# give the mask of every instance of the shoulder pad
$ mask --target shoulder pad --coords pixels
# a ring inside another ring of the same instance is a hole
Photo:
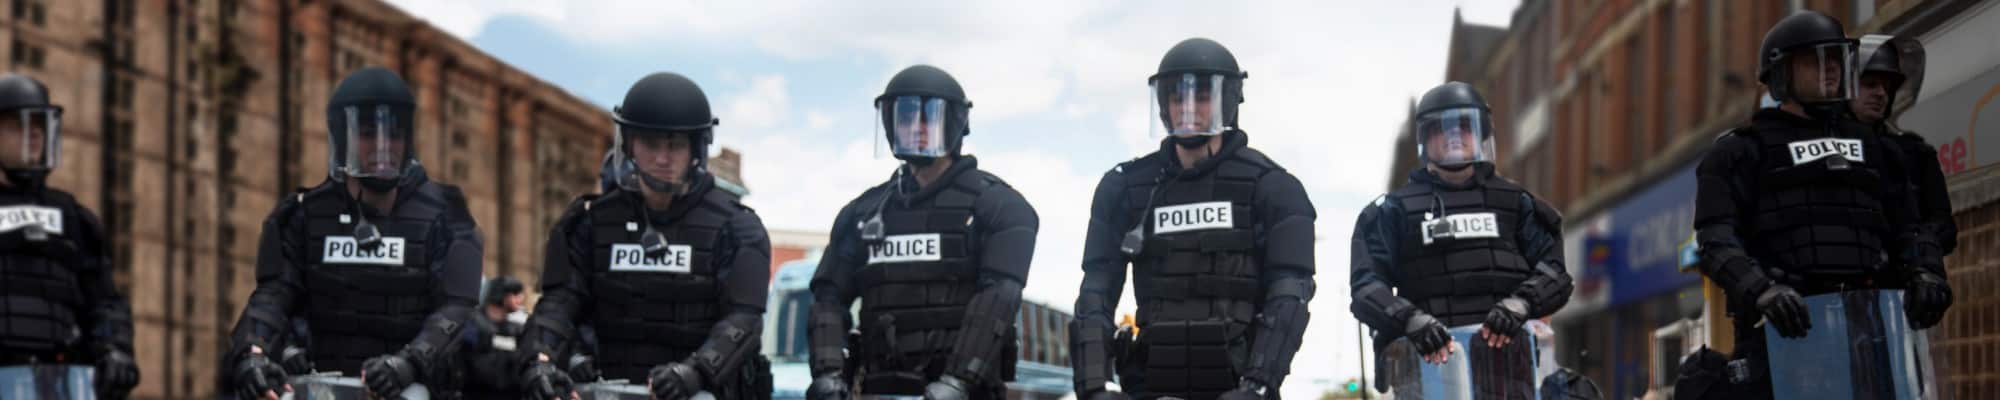
[[[1485,184],[1491,187],[1503,190],[1518,192],[1526,194],[1527,190],[1512,180],[1497,174],[1495,174],[1486,180]]]
[[[1266,169],[1275,170],[1282,170],[1284,169],[1262,152],[1250,147],[1244,147],[1236,152],[1235,158],[1258,166]]]
[[[1387,198],[1387,194],[1379,195],[1369,203],[1374,206],[1379,207],[1385,204]]]
[[[1540,222],[1546,224],[1553,234],[1560,235],[1560,230],[1562,226],[1563,217],[1560,211],[1554,208],[1553,206],[1529,193],[1523,191],[1523,196],[1531,202],[1535,208],[1535,214]]]
[[[1745,137],[1747,138],[1756,135],[1756,131],[1752,125],[1745,125],[1726,130],[1716,135],[1714,142],[1718,143],[1727,138],[1734,137]]]

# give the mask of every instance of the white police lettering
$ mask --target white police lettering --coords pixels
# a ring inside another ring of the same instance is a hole
[[[940,235],[935,233],[928,234],[917,234],[895,235],[888,236],[878,243],[870,244],[868,264],[936,261],[941,260],[941,246]]]
[[[403,237],[382,237],[378,245],[368,248],[362,248],[352,236],[327,236],[325,240],[322,262],[328,264],[371,264],[397,266],[404,265],[405,247]]]
[[[29,226],[39,226],[43,232],[59,234],[63,233],[62,212],[58,209],[50,207],[33,205],[18,205],[16,206],[0,207],[0,233],[11,232]]]
[[[642,245],[634,244],[613,244],[609,270],[617,271],[687,273],[691,271],[692,249],[690,245],[668,245],[664,252],[657,255],[647,256]]]
[[[1233,227],[1233,209],[1230,203],[1225,201],[1218,201],[1159,207],[1154,210],[1155,234],[1163,234],[1206,229],[1228,229]]]
[[[1437,238],[1455,238],[1460,239],[1483,238],[1498,238],[1500,228],[1494,213],[1479,213],[1448,215],[1441,219],[1429,219],[1422,222],[1421,231],[1426,244],[1430,243]]]
[[[1858,139],[1827,138],[1789,142],[1789,148],[1794,165],[1802,164],[1837,155],[1854,162],[1865,162],[1862,141]]]

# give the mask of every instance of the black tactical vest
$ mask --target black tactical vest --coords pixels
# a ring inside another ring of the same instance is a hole
[[[61,201],[37,201],[18,194],[0,194],[0,221],[0,353],[25,356],[32,354],[50,355],[66,351],[82,338],[80,334],[79,311],[86,311],[79,275],[85,255],[83,249],[60,245],[64,242],[80,244],[84,239],[63,237],[78,234],[86,227],[77,226],[76,208]]]
[[[1885,263],[1884,247],[1893,237],[1882,209],[1889,194],[1882,169],[1887,160],[1884,143],[1875,135],[1853,138],[1827,137],[1809,129],[1767,129],[1754,132],[1738,132],[1757,145],[1759,172],[1755,177],[1751,213],[1745,213],[1747,250],[1767,268],[1779,270],[1781,282],[1796,285],[1804,281],[1846,281],[1866,279]]]
[[[404,186],[419,192],[401,198],[389,217],[368,217],[368,222],[376,226],[383,238],[372,249],[355,243],[355,228],[362,221],[359,206],[339,191],[346,189],[340,185],[328,185],[302,193],[300,206],[304,214],[302,239],[293,253],[299,256],[306,299],[304,311],[312,337],[308,353],[317,370],[358,374],[365,359],[396,352],[417,336],[425,319],[443,303],[432,260],[443,251],[434,240],[444,235],[442,221],[450,206],[439,185]]]
[[[595,363],[605,378],[644,382],[651,367],[684,359],[707,340],[709,332],[727,311],[721,281],[718,277],[726,233],[724,228],[737,207],[734,196],[720,190],[707,190],[698,198],[681,200],[697,202],[665,226],[654,226],[667,241],[668,249],[652,256],[644,253],[640,240],[648,226],[643,200],[635,193],[617,190],[588,204],[592,249],[588,286],[591,292],[591,323],[595,328],[600,348]]]
[[[921,394],[925,384],[940,377],[964,318],[965,308],[977,290],[981,239],[974,205],[985,190],[1001,181],[980,170],[968,170],[959,173],[927,199],[911,204],[878,200],[881,204],[882,238],[864,241],[867,245],[866,264],[857,271],[854,279],[862,304],[858,324],[862,337],[858,359],[862,367],[861,390],[865,393]],[[879,195],[893,197],[893,184]]]
[[[1159,167],[1161,158],[1157,155],[1126,166],[1126,209],[1131,221],[1136,221],[1144,239],[1138,253],[1133,255],[1132,282],[1138,304],[1139,344],[1145,352],[1132,360],[1142,367],[1143,381],[1137,385],[1138,393],[1197,399],[1212,398],[1237,386],[1248,351],[1249,329],[1265,296],[1261,281],[1261,250],[1256,236],[1260,230],[1255,203],[1258,179],[1279,168],[1254,149],[1240,148],[1202,176],[1187,178],[1171,176]]]
[[[1403,214],[1396,216],[1400,234],[1396,256],[1399,264],[1389,271],[1401,297],[1408,300],[1449,327],[1481,323],[1496,302],[1509,296],[1534,274],[1534,266],[1525,259],[1517,245],[1517,237],[1527,211],[1522,209],[1525,190],[1503,179],[1486,176],[1476,187],[1454,190],[1423,181],[1413,182],[1390,193],[1385,200],[1401,207]]]

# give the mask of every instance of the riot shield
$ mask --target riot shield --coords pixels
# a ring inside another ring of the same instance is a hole
[[[287,380],[293,391],[280,396],[282,400],[371,400],[361,379],[356,377],[345,377],[338,371],[320,372],[294,376]],[[400,394],[401,400],[429,400],[429,392],[423,384],[413,384]]]
[[[621,379],[603,380],[577,386],[576,391],[582,400],[650,400],[652,396],[646,385],[631,384],[628,380]],[[715,400],[714,394],[702,390],[688,400]]]
[[[1775,399],[1840,400],[1938,399],[1940,394],[1935,381],[1928,341],[1924,332],[1910,329],[1904,311],[1902,290],[1860,290],[1807,296],[1805,302],[1812,320],[1812,328],[1803,338],[1783,338],[1768,324],[1764,327],[1773,392]]]
[[[95,399],[94,385],[94,370],[92,366],[67,364],[31,364],[0,367],[0,399],[86,400]]]
[[[1448,400],[1521,400],[1536,399],[1534,336],[1523,329],[1509,345],[1497,349],[1489,346],[1479,336],[1480,324],[1450,328],[1449,332],[1457,349],[1442,365],[1424,362],[1421,355],[1404,339],[1398,339],[1385,348],[1384,361],[1391,389],[1397,399]]]

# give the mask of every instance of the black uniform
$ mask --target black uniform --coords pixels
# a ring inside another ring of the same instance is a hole
[[[579,325],[593,325],[601,352],[594,355],[594,365],[604,379],[626,379],[636,384],[647,382],[649,369],[671,362],[685,362],[697,370],[709,391],[724,399],[768,398],[771,392],[768,361],[758,354],[769,275],[769,242],[760,219],[734,195],[716,188],[708,175],[701,175],[685,195],[678,196],[667,211],[647,211],[640,194],[618,188],[601,196],[587,196],[573,203],[551,233],[541,281],[542,293],[524,335],[524,354],[544,353],[552,360],[565,360],[586,350],[578,331]],[[664,253],[647,256],[638,244],[646,226],[654,226],[670,245]]]
[[[1137,398],[1172,396],[1190,399],[1210,399],[1237,387],[1246,377],[1272,388],[1271,398],[1287,373],[1307,321],[1305,301],[1312,296],[1314,210],[1298,179],[1248,144],[1247,134],[1232,130],[1219,137],[1221,149],[1191,168],[1181,168],[1171,139],[1163,141],[1159,151],[1121,164],[1104,175],[1096,189],[1085,247],[1084,269],[1073,335],[1079,393],[1102,391],[1114,361],[1122,388]],[[1134,344],[1112,343],[1112,316],[1125,283],[1129,263],[1137,300],[1139,334]],[[1143,235],[1136,252],[1129,252],[1133,232]]]
[[[939,380],[946,374],[969,383],[968,394],[975,399],[1003,399],[1004,382],[1011,380],[1015,359],[1015,322],[1040,220],[1035,212],[1020,194],[996,176],[979,169],[974,156],[959,156],[938,179],[922,189],[907,172],[899,172],[891,181],[871,188],[843,207],[834,222],[830,240],[810,286],[814,295],[811,367],[814,377],[846,371],[864,394],[923,395],[927,384]],[[858,342],[850,343],[847,333],[854,324],[847,311],[855,300],[861,300]],[[881,237],[870,241],[862,228],[879,217]]]
[[[479,399],[520,398],[518,381],[521,364],[526,359],[518,352],[519,338],[525,327],[525,313],[514,313],[503,316],[499,321],[487,317],[484,312],[475,311],[469,327],[461,336],[461,345],[467,354],[467,378],[463,392],[467,398]],[[508,296],[522,292],[524,288],[518,280],[503,276],[489,279],[485,286],[483,308],[504,304]]]

